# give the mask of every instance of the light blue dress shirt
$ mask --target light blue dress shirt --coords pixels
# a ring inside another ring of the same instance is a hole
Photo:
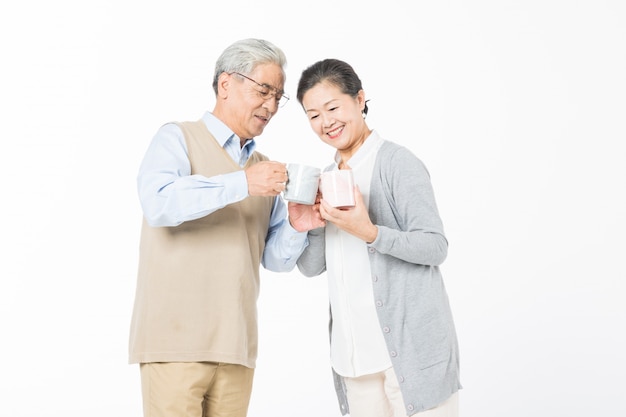
[[[177,124],[169,123],[162,126],[157,132],[150,143],[140,167],[137,179],[138,193],[144,216],[148,224],[153,227],[173,227],[185,222],[203,217],[230,204],[236,203],[248,197],[248,187],[246,175],[243,170],[211,177],[192,175],[184,136]],[[292,271],[299,256],[308,244],[307,232],[297,232],[290,224],[287,217],[287,209],[285,203],[279,195],[275,200],[271,215],[262,264],[267,269],[278,272]],[[247,141],[244,146],[240,148],[240,138],[236,135],[222,122],[207,111],[202,118],[208,129],[234,161],[243,167],[257,146],[253,139]]]

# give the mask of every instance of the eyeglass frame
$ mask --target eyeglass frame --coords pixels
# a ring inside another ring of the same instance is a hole
[[[256,84],[260,87],[269,91],[266,93],[262,91],[255,90],[260,95],[263,100],[268,100],[273,97],[275,100],[277,95],[281,96],[277,100],[278,107],[282,107],[289,101],[290,97],[286,94],[284,90],[282,91],[275,87],[267,84],[262,84],[247,76],[238,72],[232,72],[228,74],[231,75],[236,74]]]

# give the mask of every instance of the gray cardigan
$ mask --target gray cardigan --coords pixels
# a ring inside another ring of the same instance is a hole
[[[408,416],[437,406],[460,389],[458,344],[452,315],[439,266],[447,256],[447,243],[436,204],[429,174],[424,164],[407,149],[392,142],[385,141],[378,152],[370,187],[369,214],[372,222],[378,226],[378,237],[368,247],[374,295],[380,325],[405,403]],[[309,231],[309,245],[297,262],[299,270],[306,276],[316,276],[325,272],[325,228]],[[345,416],[349,411],[343,379],[333,371],[341,413]],[[332,311],[329,325],[332,326]]]

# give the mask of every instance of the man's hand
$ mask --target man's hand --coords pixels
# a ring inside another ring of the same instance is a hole
[[[295,230],[302,232],[325,226],[327,222],[321,217],[319,208],[320,204],[320,194],[318,193],[315,204],[313,205],[308,205],[292,202],[288,202],[289,219],[290,223]]]
[[[285,184],[288,178],[287,173],[286,164],[273,161],[263,161],[252,165],[245,170],[248,186],[248,192],[250,196],[276,196],[282,192],[285,188]]]

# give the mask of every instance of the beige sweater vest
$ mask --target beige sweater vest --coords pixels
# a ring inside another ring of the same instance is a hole
[[[227,206],[205,217],[173,227],[149,227],[144,218],[141,236],[137,290],[131,326],[129,356],[129,363],[162,362],[219,362],[239,364],[255,368],[258,342],[257,325],[257,301],[259,293],[259,270],[274,199],[270,197],[248,197],[242,201]],[[202,121],[179,123],[185,136],[192,173],[209,177],[236,171],[241,169],[215,140]],[[255,151],[246,166],[268,158]]]

